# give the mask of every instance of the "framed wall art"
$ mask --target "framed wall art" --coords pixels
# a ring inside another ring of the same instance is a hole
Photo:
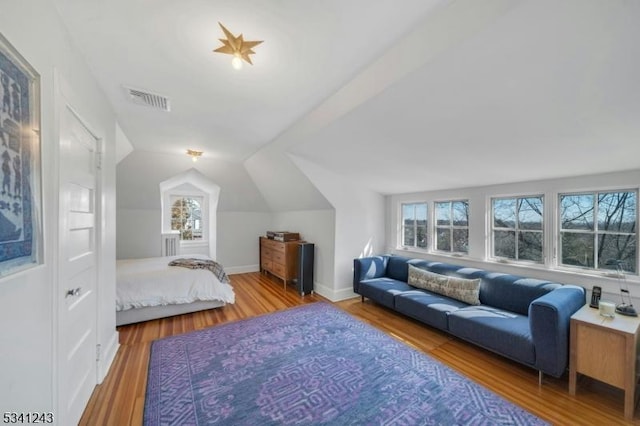
[[[40,76],[0,32],[0,179],[2,183],[0,191],[0,277],[33,267],[42,262],[43,239],[41,210],[42,202],[41,188],[40,127]]]

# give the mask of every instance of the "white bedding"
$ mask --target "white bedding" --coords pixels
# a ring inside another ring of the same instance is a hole
[[[235,295],[232,287],[228,284],[220,282],[212,272],[202,269],[192,269],[175,266],[169,267],[168,263],[175,259],[189,257],[195,258],[210,259],[209,257],[198,255],[175,256],[139,259],[117,260],[116,310],[121,311],[136,308],[154,306],[162,306],[172,304],[184,304],[199,301],[210,301],[217,300],[227,303],[234,303]]]

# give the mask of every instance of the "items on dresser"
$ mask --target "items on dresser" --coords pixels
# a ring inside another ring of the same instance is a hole
[[[299,233],[294,233],[286,231],[267,231],[267,238],[281,242],[296,241],[300,240]]]

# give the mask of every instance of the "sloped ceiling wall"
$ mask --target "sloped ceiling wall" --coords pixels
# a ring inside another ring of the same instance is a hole
[[[116,123],[116,131],[115,152],[115,156],[116,164],[118,163],[133,151],[133,147],[130,141],[127,136],[123,131],[118,123]]]
[[[276,151],[294,154],[382,194],[392,194],[575,176],[640,168],[640,124],[636,118],[640,113],[640,78],[640,25],[640,2],[584,0],[487,1],[456,1],[436,11],[356,77],[280,137],[245,163],[253,177],[257,160],[274,169],[290,161]],[[279,178],[272,189],[268,180],[260,182],[260,189],[279,209],[278,190],[294,195],[295,175]]]
[[[161,256],[160,238],[162,213],[161,206],[160,183],[189,171],[194,170],[219,187],[220,191],[215,219],[217,223],[215,236],[211,237],[207,247],[196,248],[203,253],[213,254],[216,259],[235,272],[257,269],[258,253],[257,236],[271,228],[272,214],[264,198],[242,165],[213,158],[202,158],[194,163],[186,154],[178,156],[173,154],[155,153],[135,150],[117,165],[117,247],[116,254],[119,259]]]
[[[145,152],[135,150],[117,165],[117,209],[137,209],[160,210],[160,198],[159,183],[192,168],[197,170],[221,188],[218,208],[218,212],[235,211],[265,212],[269,211],[269,207],[260,191],[241,164],[227,162],[222,160],[203,158],[194,163],[187,155],[179,156],[169,154]]]
[[[332,208],[331,204],[318,190],[314,185],[296,166],[286,155],[286,145],[275,143],[267,146],[245,161],[244,167],[266,201],[270,210],[275,212],[305,210],[319,210]]]
[[[488,0],[481,2],[454,2],[440,9],[428,18],[334,94],[330,96],[314,110],[245,161],[245,167],[273,211],[316,209],[329,208],[333,204],[323,196],[305,174],[300,171],[287,154],[293,153],[313,162],[318,158],[328,171],[335,170],[338,176],[345,177],[367,188],[380,191],[384,186],[373,187],[367,183],[371,176],[365,173],[363,178],[350,173],[350,165],[359,172],[366,170],[370,173],[379,174],[379,179],[391,178],[393,172],[405,172],[404,164],[394,164],[394,169],[383,167],[379,168],[368,159],[373,158],[383,163],[389,159],[389,145],[372,157],[368,139],[348,128],[340,128],[340,134],[324,132],[353,112],[394,85],[410,76],[414,71],[452,47],[458,45],[476,34],[517,6],[521,2],[510,0]],[[363,128],[376,124],[383,126],[388,124],[384,117],[376,123],[356,123]],[[394,99],[392,106],[402,107],[403,99]],[[395,116],[387,116],[386,119],[393,120]]]

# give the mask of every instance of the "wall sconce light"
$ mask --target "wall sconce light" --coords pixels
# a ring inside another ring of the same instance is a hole
[[[192,150],[193,149],[189,149],[186,151],[187,155],[188,155],[192,157],[192,161],[194,162],[198,161],[197,160],[203,153],[202,151]]]

